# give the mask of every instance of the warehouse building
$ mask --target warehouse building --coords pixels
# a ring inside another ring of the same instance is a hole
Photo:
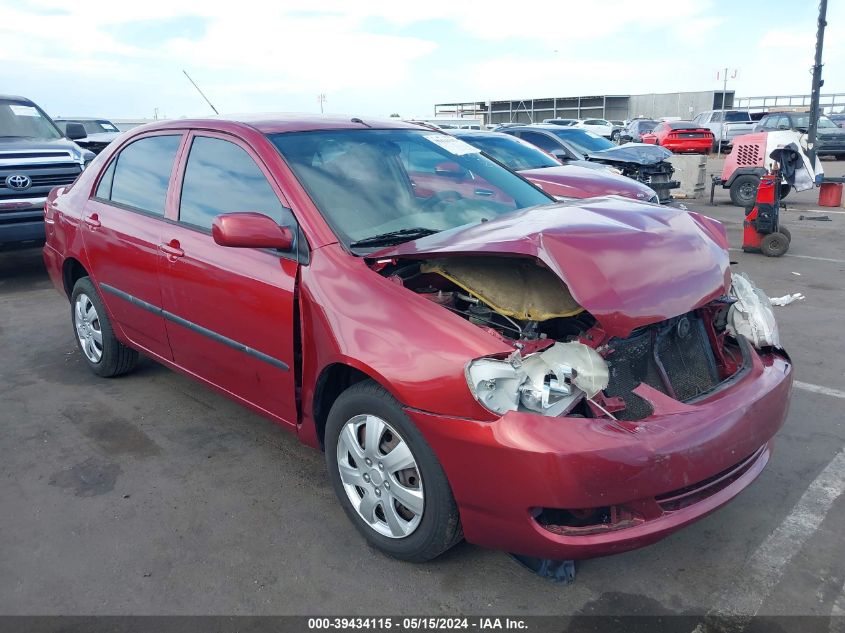
[[[445,103],[435,105],[435,117],[444,117],[480,119],[484,123],[536,123],[548,118],[600,118],[614,120],[625,120],[640,116],[651,117],[677,117],[687,119],[702,111],[721,108],[724,94],[724,108],[734,107],[734,91],[709,90],[692,92],[654,93],[635,95],[600,95],[509,100],[494,100],[483,102]]]

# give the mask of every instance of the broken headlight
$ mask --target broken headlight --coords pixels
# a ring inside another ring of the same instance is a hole
[[[727,323],[728,332],[735,337],[742,335],[758,349],[769,347],[780,347],[779,334],[771,303],[765,293],[754,285],[745,274],[732,274],[732,285],[730,295],[737,300],[731,306],[728,314]]]
[[[556,343],[545,350],[523,357],[517,350],[506,359],[484,358],[474,360],[467,365],[466,376],[469,387],[475,398],[486,408],[498,414],[519,410],[536,412],[551,416],[565,415],[584,397],[591,398],[607,386],[609,377],[608,366],[602,357],[593,349],[581,343],[571,342],[567,343]]]

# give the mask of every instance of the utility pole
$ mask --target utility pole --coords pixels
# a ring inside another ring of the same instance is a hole
[[[724,71],[723,86],[721,112],[721,124],[718,143],[717,156],[721,156],[722,139],[725,135],[726,129],[725,115],[726,95],[726,89],[729,69],[725,67]],[[731,79],[736,78],[737,71],[735,69]],[[718,78],[718,72],[717,74],[717,80]]]
[[[827,0],[820,0],[815,56],[812,77],[811,102],[811,108],[807,142],[809,158],[815,169],[817,131],[820,106],[820,92],[823,85],[822,74],[822,57],[824,33],[826,21]]]
[[[320,93],[317,97],[320,107],[320,111],[322,115],[324,112],[324,104],[327,100],[326,96],[324,93]]]

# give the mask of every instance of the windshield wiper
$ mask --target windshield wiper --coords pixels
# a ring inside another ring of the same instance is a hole
[[[375,235],[350,243],[350,247],[359,247],[389,245],[396,244],[418,238],[434,234],[440,232],[438,230],[422,227],[412,227]]]

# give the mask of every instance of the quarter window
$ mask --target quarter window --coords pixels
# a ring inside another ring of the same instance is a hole
[[[113,160],[102,177],[96,191],[96,197],[105,200],[109,200],[111,197],[113,178],[117,161]]]
[[[292,226],[294,222],[291,211],[281,203],[260,168],[244,149],[233,143],[221,139],[208,137],[196,137],[192,144],[186,168],[181,194],[179,220],[184,223],[210,230],[214,218],[221,214],[239,212],[257,212],[267,215],[283,226]]]
[[[107,198],[116,203],[124,204],[137,209],[160,216],[164,215],[166,197],[173,164],[181,139],[181,135],[162,135],[143,138],[130,144],[120,152],[114,164],[111,182],[111,195]],[[105,191],[101,193],[100,188],[109,186],[104,182],[109,179],[107,172],[98,188],[97,196],[102,198]]]

